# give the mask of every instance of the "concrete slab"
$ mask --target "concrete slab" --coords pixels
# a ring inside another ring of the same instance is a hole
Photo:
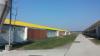
[[[79,34],[72,46],[68,52],[66,56],[100,56],[100,48],[94,44],[89,40],[87,38],[86,39],[84,35],[80,34]]]

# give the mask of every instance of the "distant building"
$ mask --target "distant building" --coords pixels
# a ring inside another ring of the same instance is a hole
[[[87,35],[97,39],[100,39],[100,20],[98,21],[89,27],[85,30],[83,32],[84,35]]]

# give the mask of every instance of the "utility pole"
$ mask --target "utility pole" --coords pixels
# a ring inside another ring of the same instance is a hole
[[[11,27],[12,15],[12,0],[9,2],[11,3],[10,6],[10,21],[9,25],[10,23],[9,28],[9,51],[11,47],[11,36],[12,38],[11,33],[12,25]]]
[[[8,39],[9,37],[8,41],[9,39],[8,44],[9,45],[5,46],[6,51],[7,50],[10,51],[11,47],[11,36],[12,38],[11,33],[12,25],[11,27],[12,15],[12,0],[10,0],[10,15],[9,28],[9,34]]]

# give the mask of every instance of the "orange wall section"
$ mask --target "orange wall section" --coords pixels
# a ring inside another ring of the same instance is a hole
[[[47,30],[35,29],[28,29],[28,40],[31,41],[38,40],[42,40],[47,38]]]

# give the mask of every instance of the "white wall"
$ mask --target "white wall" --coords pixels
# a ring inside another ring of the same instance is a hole
[[[13,39],[14,37],[14,42],[20,43],[23,42],[27,41],[27,27],[16,27],[14,32],[14,36]]]
[[[2,30],[1,28],[2,32],[0,34],[0,43],[8,43],[9,41],[9,26],[8,25],[6,26],[3,25]],[[11,31],[11,36],[10,40],[12,41],[9,42],[13,43],[13,36],[12,38],[13,31]]]
[[[20,27],[16,26],[14,31],[14,29],[11,29],[11,38],[10,36],[11,43],[16,43],[14,42],[21,43],[27,41],[27,27]],[[8,25],[4,25],[2,29],[3,30],[5,31],[3,32],[1,32],[0,35],[0,43],[8,43],[9,39],[9,26]]]
[[[65,31],[64,35],[70,35],[72,33],[69,31]]]
[[[59,37],[59,35],[60,31],[56,31],[56,36]]]
[[[26,41],[27,41],[28,29],[28,27],[25,27],[25,28],[24,32],[25,30],[23,40]]]
[[[52,30],[48,30],[47,36],[50,37],[56,37],[57,36],[57,32]]]
[[[68,32],[68,35],[71,35],[71,32]]]
[[[65,32],[64,35],[67,35],[67,32]]]

